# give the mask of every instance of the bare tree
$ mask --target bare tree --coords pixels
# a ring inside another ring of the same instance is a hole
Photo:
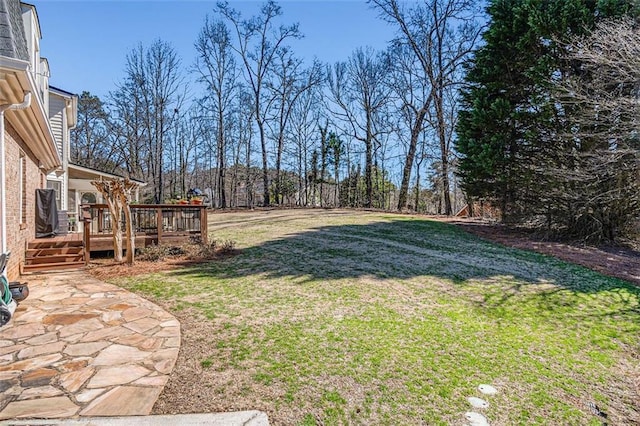
[[[216,184],[219,207],[227,208],[226,193],[226,181],[225,177],[226,167],[225,155],[226,149],[226,140],[225,136],[229,131],[226,120],[232,106],[237,87],[236,81],[237,75],[236,63],[233,54],[230,33],[225,23],[220,20],[211,20],[207,18],[195,44],[198,55],[195,66],[199,76],[199,81],[205,84],[209,93],[210,103],[216,124],[217,158],[216,170],[217,174]]]
[[[311,164],[310,154],[314,151],[314,140],[313,136],[316,129],[316,124],[319,120],[320,108],[320,86],[316,86],[310,90],[306,91],[293,103],[291,118],[289,122],[289,132],[291,141],[293,142],[291,155],[295,158],[296,169],[298,177],[298,205],[303,206],[307,206],[309,202],[310,196],[311,183],[309,177],[309,167]]]
[[[131,199],[132,191],[139,186],[128,179],[110,178],[91,181],[91,184],[100,192],[107,203],[111,218],[114,249],[114,260],[121,263],[123,258],[122,251],[122,231],[121,226],[123,209],[125,216],[125,223],[127,239],[127,264],[133,264],[135,245],[135,238],[129,205]]]
[[[165,148],[169,145],[166,139],[176,116],[175,112],[179,109],[184,99],[184,85],[180,70],[180,62],[174,49],[167,43],[157,39],[147,48],[141,45],[131,51],[127,57],[124,81],[119,86],[115,93],[111,94],[113,111],[117,116],[114,122],[122,127],[118,130],[121,144],[127,156],[132,158],[129,169],[141,168],[144,178],[151,182],[152,197],[155,203],[163,202],[164,196]],[[143,141],[147,146],[142,146]]]
[[[320,135],[319,158],[319,170],[315,179],[316,184],[319,184],[319,193],[320,207],[324,207],[325,205],[324,189],[326,180],[328,145],[328,126],[329,128],[328,120],[325,120],[325,125],[318,125],[318,130]]]
[[[267,86],[273,95],[271,106],[273,113],[272,126],[272,132],[276,141],[276,151],[274,195],[276,203],[281,204],[282,187],[281,174],[282,158],[284,153],[286,132],[293,108],[300,96],[321,82],[322,74],[320,63],[316,62],[307,70],[302,69],[303,63],[301,59],[294,57],[290,49],[283,47],[278,50],[274,59],[274,68],[270,78],[267,82]]]
[[[252,167],[252,140],[255,129],[253,125],[255,111],[253,109],[254,104],[250,93],[246,90],[241,90],[240,92],[237,116],[238,130],[238,137],[240,142],[244,143],[245,151],[245,206],[253,210],[255,203],[255,184],[257,177],[254,175]]]
[[[171,193],[172,197],[177,195],[184,196],[194,184],[191,172],[196,170],[196,163],[198,146],[202,144],[202,137],[201,128],[195,124],[196,118],[200,113],[200,104],[193,104],[186,113],[181,113],[176,108],[175,115],[172,119],[173,129],[169,136],[171,143],[172,170],[169,173],[165,172],[165,175],[169,174],[172,178]]]
[[[133,266],[135,253],[135,233],[130,204],[132,199],[133,191],[139,186],[137,184],[126,178],[116,184],[113,193],[119,200],[124,212],[124,218],[126,238],[126,263]]]
[[[332,161],[334,169],[334,182],[335,186],[334,191],[334,206],[339,207],[340,205],[340,196],[339,192],[340,184],[340,171],[342,155],[344,151],[344,146],[343,142],[334,131],[329,134],[328,144],[328,148],[330,151],[332,157]]]
[[[399,211],[407,207],[408,193],[411,177],[411,173],[416,156],[420,137],[424,132],[427,116],[432,104],[432,90],[429,79],[425,77],[422,66],[411,48],[405,44],[395,41],[390,48],[390,53],[393,58],[392,86],[399,103],[402,124],[399,139],[406,140],[406,150],[405,159],[402,171],[402,178],[397,208]]]
[[[370,0],[371,4],[379,11],[382,19],[396,26],[399,34],[394,43],[396,49],[404,54],[412,54],[416,62],[410,61],[411,67],[404,67],[404,71],[419,72],[415,77],[405,81],[408,85],[405,90],[410,91],[410,96],[403,98],[404,107],[411,110],[414,118],[411,128],[411,138],[404,169],[398,205],[399,210],[406,207],[409,182],[419,136],[427,113],[433,107],[433,117],[432,124],[436,131],[440,148],[440,168],[444,201],[444,213],[448,215],[452,213],[449,184],[449,168],[451,145],[448,136],[454,123],[447,122],[446,105],[446,93],[449,87],[460,82],[459,74],[463,63],[467,60],[479,40],[482,29],[477,20],[478,15],[477,2],[470,0],[424,0],[415,4],[394,0]],[[424,82],[428,82],[430,89],[425,91]],[[414,69],[413,64],[419,65]]]
[[[134,94],[133,82],[125,80],[116,91],[109,94],[110,130],[113,136],[114,143],[118,150],[119,154],[124,160],[124,165],[127,175],[146,180],[148,179],[148,171],[146,167],[146,162],[148,147],[148,137],[147,130],[143,123],[143,115],[141,99]]]
[[[553,148],[540,153],[531,165],[539,178],[539,182],[548,187],[547,218],[549,227],[558,227],[574,236],[593,241],[612,240],[629,236],[640,214],[640,123],[637,119],[640,115],[640,32],[636,23],[630,20],[600,22],[591,35],[577,38],[567,47],[567,60],[574,65],[572,75],[556,76],[552,82],[556,85],[555,100],[559,108],[558,113],[567,130],[558,136]]]
[[[347,62],[337,62],[328,73],[328,80],[333,102],[338,106],[338,111],[333,112],[348,125],[344,132],[365,144],[365,176],[366,194],[364,206],[371,207],[373,200],[373,168],[374,142],[384,133],[389,131],[384,110],[390,99],[390,86],[386,82],[389,75],[390,63],[388,56],[383,52],[376,52],[370,48],[358,48],[352,55]]]
[[[109,118],[105,106],[100,98],[85,91],[80,96],[78,100],[78,117],[76,127],[71,131],[70,152],[70,159],[72,163],[114,173],[121,165],[121,156],[111,136]]]
[[[244,76],[254,96],[254,118],[258,127],[262,153],[264,205],[270,205],[268,165],[268,155],[266,135],[266,127],[268,102],[264,102],[268,74],[272,71],[277,52],[282,48],[287,40],[301,37],[297,24],[276,26],[275,22],[282,13],[281,8],[274,1],[268,0],[261,8],[261,14],[246,20],[242,19],[240,13],[229,6],[228,2],[218,2],[218,10],[233,26],[238,43],[232,45],[234,50],[240,55],[245,71]]]

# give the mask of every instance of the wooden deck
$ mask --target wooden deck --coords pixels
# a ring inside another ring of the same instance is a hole
[[[66,235],[59,235],[54,237],[38,238],[29,242],[29,247],[34,249],[38,248],[42,249],[46,248],[61,247],[65,247],[71,245],[68,243],[84,243],[82,233],[70,233]],[[112,235],[100,234],[102,235],[94,235],[90,236],[90,252],[109,251],[114,250]],[[164,233],[162,236],[161,244],[177,244],[187,241],[191,238],[200,236],[195,233],[181,232],[183,233]],[[135,241],[135,248],[141,248],[159,244],[157,234],[142,235],[138,234]],[[123,235],[123,248],[126,248],[126,237]]]
[[[37,238],[29,243],[42,243],[44,244],[59,243],[82,241],[82,233],[69,233],[65,235],[58,235],[53,237]]]
[[[192,238],[197,236],[196,234],[182,233],[173,233],[169,234],[165,233],[159,242],[157,234],[143,235],[137,234],[135,237],[135,248],[144,248],[152,245],[169,244],[178,244],[186,242]],[[98,236],[91,236],[90,239],[89,252],[110,251],[114,250],[113,239],[112,235],[100,235]],[[123,243],[123,249],[126,249],[127,238],[123,235],[122,239]]]
[[[82,233],[70,233],[53,237],[35,239],[28,243],[22,271],[29,272],[78,268],[88,263],[93,252],[114,250],[111,219],[106,205],[89,204],[82,206],[84,220]],[[207,212],[205,206],[191,205],[132,205],[132,215],[134,219],[135,237],[135,248],[143,248],[153,245],[180,244],[195,238],[207,243]],[[123,234],[123,249],[126,249],[126,236]]]

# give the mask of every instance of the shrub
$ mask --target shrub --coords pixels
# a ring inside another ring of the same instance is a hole
[[[231,240],[222,240],[210,239],[208,244],[203,244],[199,238],[194,238],[188,242],[178,246],[160,245],[153,245],[140,249],[136,257],[139,260],[144,261],[159,262],[171,257],[185,257],[192,260],[205,259],[211,259],[220,253],[227,254],[233,252],[235,248],[235,241]]]
[[[232,240],[223,240],[220,246],[220,251],[224,253],[229,253],[234,251],[236,242]]]
[[[170,256],[170,247],[161,245],[153,245],[140,249],[136,257],[138,260],[156,262],[164,260],[166,257]]]

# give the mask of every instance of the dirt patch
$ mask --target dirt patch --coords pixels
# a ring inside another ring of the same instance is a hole
[[[202,260],[198,262],[192,260],[172,258],[154,262],[146,261],[135,261],[135,265],[131,266],[124,263],[116,263],[111,259],[92,259],[87,271],[96,278],[107,280],[112,278],[134,276],[148,274],[156,272],[172,270],[202,262]]]
[[[544,241],[525,231],[507,227],[500,224],[481,221],[473,219],[447,218],[438,217],[433,219],[451,223],[476,236],[511,247],[538,252],[589,268],[605,275],[620,278],[640,286],[640,252],[631,249],[619,247],[596,247],[562,242]]]
[[[227,351],[215,349],[216,336],[224,335],[229,332],[209,321],[193,308],[173,312],[181,324],[182,340],[178,360],[172,372],[169,380],[153,409],[153,414],[174,414],[258,410],[267,412],[272,422],[274,417],[278,417],[286,424],[293,423],[291,418],[278,416],[271,402],[283,397],[284,389],[280,386],[260,386],[254,383],[253,376],[256,370],[246,365],[231,369],[228,358],[232,355]]]
[[[147,261],[135,260],[135,264],[131,266],[124,263],[117,263],[111,258],[92,259],[87,269],[90,274],[99,279],[106,280],[121,277],[126,277],[149,274],[162,271],[169,271],[204,263],[215,260],[219,260],[236,255],[240,252],[236,250],[229,251],[221,251],[211,255],[201,256],[184,255],[178,256],[173,256],[155,261]]]

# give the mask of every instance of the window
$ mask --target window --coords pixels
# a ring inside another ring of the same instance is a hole
[[[95,204],[96,202],[96,198],[95,194],[90,192],[82,193],[81,204]]]
[[[74,190],[68,190],[67,194],[68,204],[68,209],[67,209],[69,213],[75,213],[77,212],[76,199],[76,191]]]
[[[19,195],[20,193],[19,212],[20,224],[26,224],[27,222],[26,211],[27,213],[27,195],[26,172],[26,158],[25,154],[21,150],[19,157],[18,173],[19,183]]]
[[[61,209],[61,181],[47,180],[47,188],[50,189],[54,189],[55,191],[56,205],[59,212]]]

